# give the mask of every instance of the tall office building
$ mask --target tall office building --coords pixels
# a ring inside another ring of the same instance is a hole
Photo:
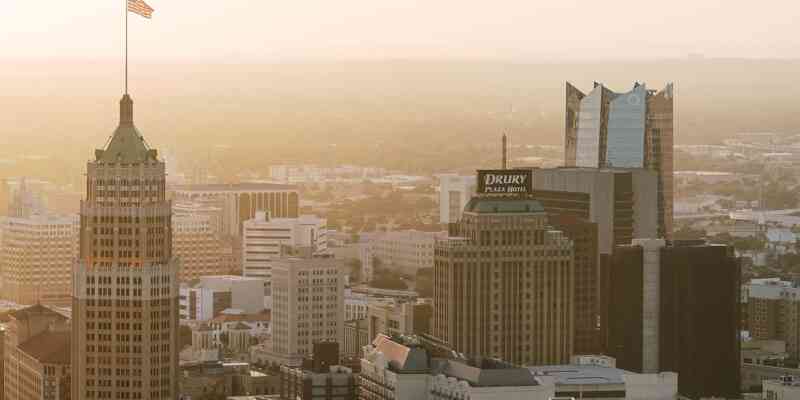
[[[273,348],[270,356],[272,362],[294,366],[299,366],[303,358],[312,355],[314,343],[325,341],[334,341],[343,346],[344,342],[344,275],[341,261],[328,257],[285,258],[275,263],[272,270],[272,294],[273,298],[272,319],[272,340]]]
[[[633,238],[650,238],[658,236],[657,178],[655,173],[644,169],[566,168],[533,169],[533,196],[540,201],[549,213],[565,214],[584,219],[598,224],[599,250],[600,254],[612,254],[615,245],[629,244]]]
[[[707,244],[702,241],[681,241],[671,242],[658,239],[643,239],[615,249],[609,277],[608,334],[608,354],[616,358],[618,367],[629,371],[649,373],[663,371],[677,372],[679,377],[679,394],[691,398],[738,398],[740,386],[739,310],[740,280],[740,264],[728,246]]]
[[[178,395],[178,374],[179,264],[172,254],[171,205],[165,194],[165,164],[157,158],[157,151],[149,147],[133,124],[133,100],[126,93],[120,101],[120,123],[105,149],[96,150],[94,160],[87,163],[86,195],[81,204],[80,252],[73,274],[72,339],[71,363],[72,367],[72,398],[85,400],[98,399],[114,399],[175,400]]]
[[[327,252],[327,220],[311,215],[302,215],[296,218],[272,218],[270,211],[259,211],[254,218],[243,222],[242,248],[242,259],[243,275],[249,277],[262,278],[268,286],[271,279],[271,262],[281,257],[283,246],[309,248],[313,254],[323,254]]]
[[[233,273],[230,266],[222,262],[223,252],[223,244],[219,236],[213,231],[211,219],[206,215],[197,214],[197,215],[172,216],[172,243],[174,255],[180,259],[181,269],[179,277],[181,281],[190,281],[204,276],[215,275],[225,275]]]
[[[549,210],[545,207],[548,212],[550,225],[564,233],[574,243],[575,326],[574,347],[573,354],[602,354],[603,350],[600,323],[600,306],[601,302],[599,257],[598,248],[598,233],[597,224],[568,215],[550,214]]]
[[[0,297],[20,304],[34,304],[38,302],[56,306],[69,306],[71,302],[71,275],[73,263],[77,256],[78,240],[78,224],[77,215],[69,216],[37,215],[26,217],[6,217],[0,225],[2,232],[2,245],[0,252],[0,280],[3,284]]]
[[[456,351],[469,355],[495,357],[517,364],[546,364],[567,362],[573,351],[575,311],[573,244],[564,234],[551,228],[545,210],[538,201],[523,197],[502,197],[478,196],[469,201],[452,237],[435,242],[433,335],[453,346]]]
[[[615,93],[597,82],[590,93],[586,94],[566,82],[565,166],[572,166],[596,168],[601,167],[644,168],[658,172],[658,207],[659,237],[671,238],[673,209],[673,111],[674,91],[671,83],[660,91],[648,90],[644,83],[636,83],[631,91],[624,93]]]

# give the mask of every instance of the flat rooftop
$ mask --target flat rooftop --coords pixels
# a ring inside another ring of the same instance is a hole
[[[288,184],[266,183],[244,182],[245,183],[225,184],[206,184],[184,185],[176,185],[170,188],[174,191],[193,192],[243,192],[247,191],[251,192],[268,191],[297,191],[297,186]]]
[[[591,365],[548,365],[546,366],[533,366],[527,367],[530,371],[537,375],[554,376],[556,385],[607,385],[624,384],[622,375],[631,372],[616,368]]]

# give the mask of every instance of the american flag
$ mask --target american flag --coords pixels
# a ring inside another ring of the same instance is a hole
[[[152,14],[155,9],[152,8],[142,0],[127,0],[127,8],[129,12],[132,12],[149,19],[152,18]]]

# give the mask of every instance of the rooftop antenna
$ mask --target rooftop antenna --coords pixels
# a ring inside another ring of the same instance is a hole
[[[507,135],[504,133],[502,137],[502,169],[505,170],[507,169],[507,155],[508,151],[507,142]]]

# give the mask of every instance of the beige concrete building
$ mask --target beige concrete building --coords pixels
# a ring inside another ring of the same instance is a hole
[[[386,299],[382,300],[371,300],[367,307],[368,335],[371,340],[380,334],[390,336],[416,334],[429,334],[431,313],[431,305],[418,302],[398,302],[391,300]]]
[[[566,363],[572,354],[575,310],[573,244],[562,232],[553,230],[547,223],[548,218],[541,204],[536,200],[516,198],[475,197],[468,204],[453,236],[437,242],[435,247],[433,335],[449,344],[457,351],[469,355],[501,358],[518,365]]]
[[[94,160],[87,163],[86,199],[81,202],[81,230],[79,259],[73,271],[72,334],[72,398],[84,400],[101,399],[173,400],[178,397],[178,378],[179,264],[172,254],[171,204],[165,195],[165,163],[157,158],[157,151],[149,148],[133,124],[133,103],[127,93],[120,102],[120,123],[104,150],[96,150]]]
[[[27,217],[7,217],[2,222],[2,242],[0,264],[1,298],[21,304],[34,304],[38,301],[44,304],[59,306],[68,306],[71,302],[71,276],[72,266],[77,255],[78,245],[78,230],[79,226],[77,216],[34,215]]]
[[[369,344],[371,340],[369,334],[368,323],[367,319],[358,319],[354,320],[349,320],[344,322],[344,343],[342,355],[344,357],[363,357],[363,347]]]
[[[273,265],[272,296],[273,294],[272,327],[273,354],[276,362],[293,366],[298,366],[304,356],[309,356],[312,352],[314,343],[322,341],[334,341],[342,345],[344,332],[344,275],[341,261],[326,257],[282,259]]]
[[[796,358],[800,357],[800,288],[790,282],[777,279],[753,279],[748,286],[749,296],[747,302],[748,327],[753,338],[757,340],[777,340],[784,341],[786,345],[786,351],[791,357]]]
[[[188,281],[209,275],[226,275],[232,273],[230,266],[222,262],[223,252],[223,244],[220,238],[215,234],[210,217],[205,215],[183,215],[172,217],[172,238],[173,254],[180,259],[181,266],[180,277],[181,281]]]
[[[271,218],[271,211],[257,211],[255,217],[243,222],[242,255],[243,275],[249,277],[262,278],[269,284],[271,277],[271,262],[281,257],[283,246],[308,248],[314,254],[327,254],[327,220],[313,215],[302,215],[296,218]]]
[[[173,197],[176,201],[210,203],[218,205],[222,209],[221,234],[228,236],[240,237],[244,221],[255,218],[256,212],[269,210],[273,218],[297,218],[299,214],[299,197],[297,187],[292,184],[254,183],[181,185],[174,188]]]
[[[361,247],[359,255],[362,263],[362,276],[364,280],[371,281],[375,276],[378,267],[414,276],[420,268],[432,268],[434,259],[433,248],[435,240],[446,236],[445,232],[426,232],[414,230],[404,230],[387,232],[376,235],[369,243]]]
[[[66,317],[39,304],[27,308],[11,312],[4,339],[3,400],[57,400],[70,399],[71,370],[70,365],[70,335],[69,322]]]

